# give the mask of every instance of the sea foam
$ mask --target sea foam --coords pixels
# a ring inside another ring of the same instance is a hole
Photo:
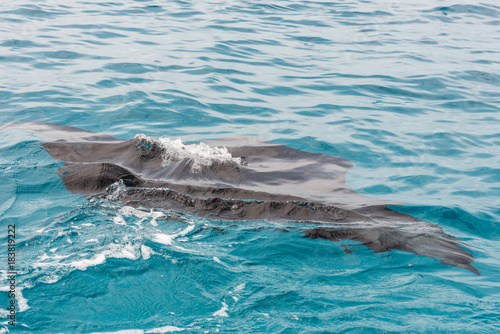
[[[163,151],[163,161],[164,165],[168,165],[174,162],[186,159],[192,160],[192,172],[200,172],[203,166],[212,166],[214,163],[225,164],[229,163],[234,164],[241,164],[241,158],[234,158],[231,154],[225,147],[212,147],[203,142],[192,144],[184,144],[180,138],[173,140],[165,137],[161,137],[155,140],[144,134],[137,134],[134,138],[139,140],[144,144],[150,145],[157,144]]]

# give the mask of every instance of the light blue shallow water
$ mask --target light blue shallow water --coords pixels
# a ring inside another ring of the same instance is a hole
[[[68,125],[128,139],[139,133],[198,141],[237,135],[254,136],[311,152],[338,156],[353,161],[357,167],[348,174],[347,184],[360,193],[407,204],[396,209],[437,225],[470,245],[481,276],[403,251],[375,254],[366,247],[349,243],[354,252],[347,255],[338,242],[304,239],[299,231],[284,233],[272,222],[232,223],[185,216],[173,220],[159,211],[136,211],[106,203],[91,202],[66,190],[57,175],[57,163],[40,146],[40,137],[20,130],[0,132],[0,197],[1,231],[2,308],[7,308],[7,224],[15,223],[19,248],[16,259],[18,308],[15,328],[2,317],[0,333],[164,333],[168,332],[377,333],[409,332],[448,333],[500,333],[500,253],[498,226],[500,219],[500,5],[491,0],[477,4],[465,0],[423,1],[215,1],[31,1],[4,2],[0,9],[0,122],[40,121]],[[171,235],[171,242],[159,242],[155,235]]]

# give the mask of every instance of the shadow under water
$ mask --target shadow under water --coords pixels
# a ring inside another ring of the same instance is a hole
[[[189,145],[163,138],[154,140],[142,134],[126,141],[72,127],[53,124],[31,122],[0,125],[0,130],[19,129],[34,131],[48,141],[41,143],[53,158],[65,162],[59,173],[67,189],[74,193],[107,198],[125,205],[147,208],[161,208],[219,220],[236,221],[260,220],[313,223],[314,227],[304,231],[304,237],[326,239],[335,241],[346,240],[358,241],[377,252],[385,252],[396,249],[438,259],[442,263],[462,268],[479,275],[479,271],[471,265],[475,258],[463,248],[464,244],[435,225],[387,208],[387,206],[401,203],[378,200],[356,193],[345,184],[345,173],[354,166],[350,161],[326,155],[309,153],[281,145],[246,137],[237,137]]]

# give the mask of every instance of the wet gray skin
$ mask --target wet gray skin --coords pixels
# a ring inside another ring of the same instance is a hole
[[[158,208],[226,221],[239,221],[260,220],[311,223],[311,227],[303,232],[305,237],[326,239],[335,241],[346,240],[358,241],[377,252],[386,252],[396,249],[438,259],[442,263],[462,268],[479,275],[478,270],[471,265],[475,258],[463,248],[464,244],[435,225],[392,210],[386,206],[402,203],[384,201],[368,197],[355,192],[345,184],[345,173],[354,166],[350,161],[326,155],[309,153],[281,145],[245,137],[229,138],[205,143],[214,146],[225,146],[234,157],[242,157],[242,162],[215,163],[193,171],[193,160],[185,159],[165,164],[165,150],[155,142],[137,138],[123,141],[104,134],[94,133],[72,127],[43,123],[25,123],[12,123],[1,125],[0,130],[21,129],[35,132],[47,140],[41,144],[53,158],[65,162],[59,173],[67,189],[74,193],[95,196],[109,197],[111,185],[119,181],[126,186],[123,191],[113,194],[113,199],[125,205],[146,208]]]

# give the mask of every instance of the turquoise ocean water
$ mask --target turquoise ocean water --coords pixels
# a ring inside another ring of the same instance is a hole
[[[347,176],[347,184],[361,194],[406,203],[396,209],[441,227],[470,246],[480,276],[429,258],[401,251],[376,253],[351,241],[352,254],[346,254],[340,243],[302,238],[300,231],[281,232],[279,227],[295,225],[259,221],[241,224],[186,216],[170,219],[167,211],[134,209],[92,200],[67,192],[56,172],[61,163],[53,160],[41,146],[38,135],[22,130],[0,131],[0,218],[2,222],[0,264],[2,271],[0,333],[333,333],[500,333],[500,252],[498,227],[500,210],[500,4],[493,0],[393,1],[155,1],[20,1],[0,5],[0,123],[34,121],[69,125],[127,140],[139,133],[194,142],[236,135],[254,136],[310,152],[327,154],[351,160],[356,166]],[[16,260],[16,326],[8,325],[7,224],[15,224],[18,249]]]

